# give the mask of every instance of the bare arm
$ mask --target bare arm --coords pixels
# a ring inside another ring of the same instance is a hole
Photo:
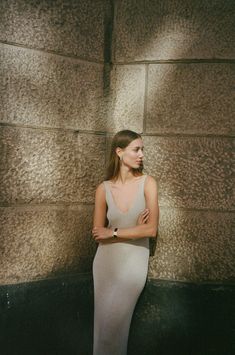
[[[102,182],[101,184],[99,184],[96,190],[95,197],[95,206],[93,220],[93,227],[105,227],[107,223],[106,222],[106,213],[107,209],[105,196],[105,192],[104,187]]]
[[[144,190],[146,202],[146,206],[149,211],[149,215],[148,219],[146,223],[129,228],[122,228],[118,229],[118,239],[136,239],[146,237],[156,237],[158,225],[159,217],[158,195],[157,188],[157,184],[154,178],[148,175],[145,185],[145,190]],[[110,228],[105,228],[93,227],[93,235],[96,241],[102,241],[105,239],[111,238],[113,232]]]

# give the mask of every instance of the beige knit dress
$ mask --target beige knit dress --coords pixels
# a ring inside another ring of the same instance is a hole
[[[105,244],[99,243],[93,263],[94,297],[94,332],[93,355],[127,355],[127,350],[128,337],[131,320],[135,306],[141,292],[145,285],[148,270],[149,252],[149,238],[134,239],[123,242]],[[107,216],[109,223],[108,228],[127,228],[136,226],[138,216],[145,208],[144,184],[147,175],[142,175],[136,179],[136,191],[133,183],[123,192],[127,201],[129,193],[132,202],[130,208],[125,212],[117,206],[118,191],[116,191],[116,201],[114,195],[115,192],[110,181],[103,181],[106,194],[106,200],[108,208],[107,212]],[[133,190],[135,193],[133,199]]]

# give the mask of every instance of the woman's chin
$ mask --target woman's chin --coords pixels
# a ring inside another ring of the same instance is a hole
[[[135,164],[136,165],[132,168],[136,169],[138,169],[143,165],[141,163],[139,163]]]

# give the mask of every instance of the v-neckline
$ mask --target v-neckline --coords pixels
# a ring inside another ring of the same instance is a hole
[[[125,211],[125,212],[120,209],[115,202],[112,192],[109,185],[109,188],[110,194],[114,205],[117,210],[121,213],[123,214],[127,214],[129,213],[131,209],[133,209],[135,203],[137,199],[140,187],[140,185],[142,181],[142,179],[140,179],[139,183],[138,181],[137,191],[136,195],[127,211]],[[143,174],[142,177],[144,176]]]

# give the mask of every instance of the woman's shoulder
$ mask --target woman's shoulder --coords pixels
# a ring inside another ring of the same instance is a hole
[[[156,179],[151,175],[145,174],[143,175],[146,176],[146,180],[151,181],[155,181],[156,183]]]
[[[96,190],[97,193],[101,193],[105,192],[105,183],[108,181],[106,180],[105,180],[101,182],[97,185]]]
[[[142,177],[147,180],[152,179],[154,179],[151,175],[143,173],[143,174],[138,176]]]
[[[157,182],[155,178],[153,176],[149,175],[146,174],[145,181],[145,188],[148,189],[156,189],[157,187]]]

